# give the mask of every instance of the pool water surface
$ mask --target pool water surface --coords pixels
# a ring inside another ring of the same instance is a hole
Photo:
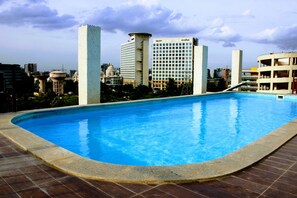
[[[268,95],[236,93],[228,93],[228,94],[175,98],[138,102],[102,105],[91,107],[64,111],[60,110],[44,113],[35,113],[16,118],[13,122],[19,126],[45,139],[82,156],[95,160],[114,164],[144,166],[166,166],[198,163],[220,158],[253,142],[297,117],[297,100],[277,100],[275,95]]]

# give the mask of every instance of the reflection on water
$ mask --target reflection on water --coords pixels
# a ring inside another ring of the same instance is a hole
[[[85,156],[89,156],[89,151],[90,151],[88,139],[89,132],[88,123],[88,119],[84,119],[79,121],[79,131],[78,129],[79,137],[79,146],[81,154]]]
[[[238,124],[239,116],[239,101],[236,99],[232,99],[230,100],[229,109],[229,118],[227,123],[225,124],[228,124],[231,134],[232,133],[238,134],[239,132],[239,122]]]

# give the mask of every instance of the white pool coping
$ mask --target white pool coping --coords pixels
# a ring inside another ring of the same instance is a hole
[[[30,112],[47,111],[45,110],[35,110],[33,111],[27,111],[12,113],[7,113],[0,115],[0,133],[9,139],[20,147],[43,161],[50,166],[69,174],[88,179],[133,183],[146,183],[151,184],[184,182],[201,181],[209,180],[215,178],[225,176],[241,170],[257,162],[270,154],[292,138],[297,135],[297,119],[296,119],[273,131],[267,135],[248,145],[236,151],[221,158],[201,163],[175,166],[130,166],[111,164],[101,162],[89,159],[76,154],[54,144],[30,132],[15,125],[10,121],[15,117]],[[65,108],[74,108],[72,107],[62,107]]]

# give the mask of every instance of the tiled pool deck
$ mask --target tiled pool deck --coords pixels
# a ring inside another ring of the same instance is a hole
[[[50,167],[30,154],[22,150],[0,134],[0,197],[100,197],[202,197],[293,197],[297,197],[297,135],[292,139],[276,151],[259,162],[237,173],[210,181],[206,182],[195,182],[184,184],[163,184],[155,185],[119,183],[88,180],[65,174]]]

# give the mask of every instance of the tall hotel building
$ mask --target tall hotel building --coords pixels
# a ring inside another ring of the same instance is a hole
[[[132,84],[134,87],[140,85],[144,85],[148,86],[149,84],[148,80],[149,78],[149,38],[153,35],[146,33],[129,33],[130,39],[128,42],[121,45],[120,65],[121,75],[123,78],[123,84]]]
[[[155,89],[161,90],[165,89],[169,78],[173,78],[178,86],[185,83],[189,83],[193,82],[194,55],[194,47],[198,45],[198,38],[188,37],[190,38],[161,38],[153,39],[152,58],[152,88]]]

